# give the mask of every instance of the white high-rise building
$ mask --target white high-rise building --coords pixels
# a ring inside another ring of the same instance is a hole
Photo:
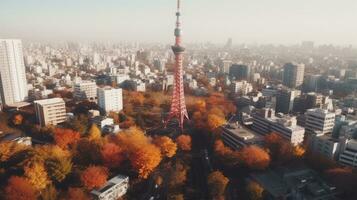
[[[123,104],[122,89],[118,88],[114,88],[110,87],[106,86],[108,87],[99,88],[97,89],[98,103],[99,107],[105,111],[108,112],[112,111],[115,112],[120,112],[123,108]]]
[[[97,96],[97,86],[95,82],[93,81],[81,81],[83,82],[75,83],[74,86],[74,92],[73,94],[75,99],[78,100],[95,100]]]
[[[331,133],[333,129],[335,121],[335,113],[330,112],[326,110],[318,108],[314,109],[309,109],[305,114],[306,118],[305,125],[305,129],[308,134],[313,134],[322,135],[327,133]]]
[[[24,61],[22,48],[22,44],[21,40],[0,39],[0,92],[1,102],[4,104],[11,104],[17,102],[25,101],[28,95],[27,84]]]

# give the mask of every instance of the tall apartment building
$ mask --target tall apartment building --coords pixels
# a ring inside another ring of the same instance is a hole
[[[122,89],[118,88],[106,87],[102,87],[104,88],[98,88],[97,91],[98,100],[98,104],[100,108],[107,112],[113,111],[114,112],[118,112],[122,110],[123,108],[123,102],[122,93]]]
[[[57,125],[58,124],[66,121],[66,109],[64,100],[61,98],[53,98],[51,99],[47,99],[34,101],[34,103],[37,119],[41,126],[53,125]]]
[[[283,80],[283,84],[288,87],[293,88],[295,88],[300,86],[303,84],[304,76],[304,72],[305,66],[302,64],[288,63],[284,65]]]
[[[27,83],[25,69],[22,46],[22,42],[19,40],[8,40],[0,39],[0,95],[2,104],[12,104],[18,102],[26,100],[28,93],[27,87]]]
[[[333,130],[334,125],[335,121],[335,113],[332,113],[326,110],[318,108],[314,108],[316,109],[308,109],[305,114],[305,129],[308,134],[313,134],[322,135],[327,133],[331,133]]]
[[[95,82],[91,81],[81,81],[83,82],[75,83],[73,87],[74,89],[73,95],[76,100],[87,100],[85,99],[91,100],[95,100],[97,96],[97,86]]]
[[[287,114],[293,110],[294,102],[295,98],[299,96],[301,93],[301,91],[299,90],[282,89],[278,91],[276,97],[276,112],[280,112],[286,114]]]
[[[305,131],[303,127],[297,125],[297,121],[295,117],[285,116],[281,116],[279,117],[275,116],[275,111],[272,109],[264,108],[262,109],[257,109],[252,113],[253,119],[253,124],[252,129],[258,133],[265,135],[271,133],[276,133],[288,140],[295,145],[302,143],[304,139]]]

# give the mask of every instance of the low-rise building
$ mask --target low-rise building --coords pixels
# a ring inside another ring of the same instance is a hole
[[[337,139],[333,138],[331,134],[327,134],[323,135],[315,135],[311,136],[309,147],[311,151],[315,153],[326,157],[332,160],[336,160],[338,158],[342,144],[343,144],[343,139]]]
[[[228,124],[220,127],[222,133],[221,136],[224,143],[231,148],[235,150],[238,150],[243,147],[249,145],[261,145],[263,142],[263,136],[255,133],[241,126],[237,123],[236,124],[232,123]]]
[[[275,116],[275,111],[272,109],[264,108],[262,109],[257,109],[252,113],[253,120],[253,124],[252,129],[257,132],[264,135],[266,134],[273,133],[273,132],[278,134],[284,138],[290,141],[292,144],[297,145],[303,142],[305,133],[305,131],[303,127],[297,125],[296,117],[292,117],[287,115],[282,115],[279,117]]]
[[[83,82],[74,83],[73,88],[73,97],[77,100],[95,100],[97,97],[97,86],[95,82],[93,81],[81,81]]]
[[[122,175],[118,175],[107,181],[107,183],[99,189],[97,190],[93,190],[90,192],[94,200],[116,200],[125,195],[128,189],[129,185],[129,177],[127,176]]]

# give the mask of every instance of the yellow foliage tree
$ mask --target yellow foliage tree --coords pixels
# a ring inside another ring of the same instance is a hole
[[[90,128],[88,134],[89,141],[90,140],[97,140],[101,138],[101,131],[96,124],[93,123]]]
[[[33,163],[24,167],[25,175],[27,179],[36,189],[41,190],[45,188],[50,182],[46,171],[43,163]]]
[[[154,144],[160,148],[162,155],[170,158],[174,156],[176,152],[177,148],[177,147],[176,143],[172,141],[172,139],[166,136],[161,136],[163,137],[156,137],[154,140]]]
[[[217,129],[219,127],[226,123],[226,121],[224,117],[214,114],[208,114],[207,120],[207,124],[210,130],[213,131]]]
[[[306,152],[304,148],[300,146],[294,146],[293,152],[294,156],[299,157],[297,158],[304,156],[305,152]]]
[[[150,173],[158,166],[162,158],[161,157],[160,149],[158,148],[154,145],[150,144],[146,144],[146,145],[142,147],[132,151],[129,159],[130,159],[133,168],[137,170],[140,178],[147,178]]]

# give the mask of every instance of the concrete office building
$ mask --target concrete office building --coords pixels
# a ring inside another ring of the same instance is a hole
[[[114,88],[110,87],[106,86],[108,87],[99,88],[97,89],[98,103],[99,107],[105,111],[107,113],[112,111],[115,112],[120,112],[123,108],[123,102],[122,89],[118,88]]]
[[[339,162],[343,165],[354,167],[357,167],[357,140],[352,139],[347,141],[346,140],[346,144],[343,150],[340,155]]]
[[[333,138],[331,134],[326,134],[328,135],[315,135],[311,136],[309,147],[311,151],[320,155],[322,155],[332,160],[336,160],[338,157],[342,144],[342,139],[337,139]]]
[[[47,99],[34,101],[34,103],[37,119],[41,126],[54,125],[56,125],[60,123],[65,122],[67,118],[66,115],[66,109],[64,100],[61,98],[53,98],[51,99]]]
[[[261,109],[256,109],[252,114],[253,120],[253,124],[252,129],[258,133],[265,135],[271,133],[276,133],[278,134],[295,145],[302,143],[304,139],[305,131],[303,127],[297,125],[296,117],[292,117],[284,115],[279,117],[275,116],[275,111],[272,109],[265,108]]]
[[[229,75],[237,80],[248,80],[250,76],[250,67],[246,65],[234,64],[230,67],[229,71]]]
[[[305,66],[302,64],[290,63],[288,63],[284,65],[283,80],[283,84],[288,87],[293,88],[295,88],[300,86],[303,84],[304,76],[304,72]]]
[[[75,83],[74,86],[73,85],[74,89],[73,95],[76,100],[95,100],[97,97],[97,86],[95,82],[91,81],[81,81],[83,82]]]
[[[306,116],[305,121],[305,129],[308,134],[313,134],[322,135],[328,133],[332,133],[335,121],[335,113],[332,113],[326,110],[318,108],[314,108],[316,109],[310,109],[306,111],[305,116]]]
[[[23,54],[22,46],[22,42],[19,40],[8,40],[0,39],[0,97],[2,103],[7,105],[26,100],[28,95],[27,84],[25,69]]]
[[[277,92],[276,101],[276,109],[275,107],[276,112],[280,112],[286,114],[290,113],[293,109],[294,103],[295,98],[299,96],[302,93],[300,92],[302,91],[298,90],[282,89]]]

